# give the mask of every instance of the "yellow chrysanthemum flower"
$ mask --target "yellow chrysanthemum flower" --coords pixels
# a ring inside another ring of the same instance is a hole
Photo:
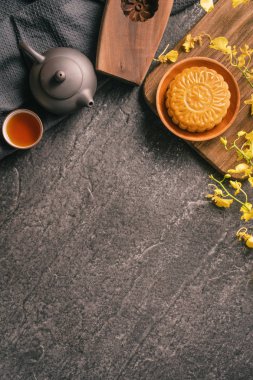
[[[225,208],[229,208],[233,202],[233,199],[222,198],[218,196],[214,196],[213,198],[213,202],[214,202],[216,206]]]
[[[185,48],[184,49],[187,53],[191,51],[190,50],[194,48],[195,44],[195,39],[191,34],[187,34],[187,36],[186,36],[183,44],[181,45]]]
[[[241,53],[245,55],[246,56],[251,56],[253,52],[253,49],[250,48],[249,45],[245,44],[244,46],[240,48]]]
[[[166,54],[163,54],[158,57],[158,60],[162,63],[173,62],[173,63],[177,61],[179,52],[175,50],[172,50]]]
[[[248,202],[244,204],[240,209],[240,211],[241,211],[243,215],[241,217],[242,220],[248,221],[252,219],[253,219],[253,213],[252,204]]]
[[[242,183],[237,181],[234,181],[230,180],[229,182],[232,187],[236,190],[234,193],[235,195],[239,194],[240,190],[241,192]]]
[[[227,198],[222,198],[222,191],[216,188],[214,194],[209,194],[205,197],[210,198],[211,198],[212,202],[218,207],[225,208],[229,208],[233,202],[233,199]]]
[[[252,235],[247,233],[247,228],[243,227],[237,231],[236,236],[238,237],[239,241],[244,240],[245,244],[248,248],[253,248],[253,237]]]

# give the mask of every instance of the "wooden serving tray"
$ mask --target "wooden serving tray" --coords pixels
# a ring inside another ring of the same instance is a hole
[[[252,46],[253,18],[253,0],[246,5],[240,6],[235,9],[232,6],[230,0],[219,0],[214,9],[211,13],[205,15],[193,29],[189,32],[194,36],[204,32],[208,34],[213,38],[223,36],[227,38],[230,45],[236,45],[239,47],[245,44]],[[248,132],[253,130],[253,116],[250,116],[250,107],[244,104],[244,100],[249,99],[253,90],[237,68],[231,66],[228,58],[220,52],[209,48],[207,39],[202,46],[196,47],[188,53],[183,52],[180,48],[184,39],[182,39],[175,48],[181,50],[178,61],[193,56],[203,56],[212,58],[217,60],[223,64],[232,72],[238,83],[241,95],[241,103],[239,113],[234,123],[223,135],[227,137],[228,141],[234,140],[238,131],[243,129]],[[220,142],[220,136],[215,139],[203,142],[191,142],[185,141],[192,147],[213,166],[222,173],[235,166],[237,162],[235,153],[233,151],[227,152]],[[156,111],[156,90],[161,79],[171,64],[159,64],[148,76],[144,84],[144,95],[148,104],[155,113]]]
[[[155,53],[159,45],[168,22],[173,4],[173,0],[145,0],[155,12],[152,17],[145,20],[145,16],[140,22],[139,15],[145,15],[145,12],[139,12],[134,9],[139,9],[146,10],[142,2],[136,3],[129,3],[125,0],[107,0],[102,20],[97,50],[96,69],[105,74],[119,78],[125,81],[131,82],[138,85],[142,83],[151,64]],[[124,14],[124,10],[131,9],[131,13]]]

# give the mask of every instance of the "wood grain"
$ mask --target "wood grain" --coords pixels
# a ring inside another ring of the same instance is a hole
[[[193,36],[203,32],[210,34],[212,38],[223,36],[227,37],[231,45],[241,46],[245,44],[252,46],[253,18],[253,2],[250,2],[246,5],[233,9],[229,0],[219,0],[215,7],[214,11],[205,15],[195,27],[190,32]],[[181,50],[179,57],[179,61],[192,56],[201,56],[213,58],[224,64],[232,73],[237,80],[240,89],[241,99],[240,111],[234,123],[224,134],[230,142],[234,139],[238,130],[242,129],[248,131],[253,130],[253,119],[250,115],[250,108],[244,104],[244,100],[251,97],[252,89],[246,80],[242,76],[238,69],[231,66],[228,58],[221,53],[208,47],[208,40],[203,45],[193,49],[190,53],[186,53]],[[213,166],[218,170],[223,173],[236,164],[236,156],[232,151],[226,153],[218,138],[203,142],[187,142],[203,157]],[[154,112],[156,112],[156,106],[155,102],[156,92],[159,83],[168,68],[168,64],[159,64],[146,79],[144,86],[144,93],[146,101]],[[175,48],[180,50],[183,40],[181,40]]]
[[[96,65],[96,69],[101,72],[108,74],[139,85],[143,82],[162,37],[168,21],[173,3],[173,0],[160,0],[158,4],[158,9],[152,18],[144,22],[136,22],[131,20],[129,16],[125,16],[122,9],[120,0],[108,0],[106,4],[102,22],[98,44]]]

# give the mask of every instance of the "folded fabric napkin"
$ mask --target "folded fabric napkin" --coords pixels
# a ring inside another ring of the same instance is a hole
[[[98,0],[11,0],[13,1],[0,0],[1,13],[0,26],[1,31],[0,38],[0,44],[1,48],[0,57],[0,123],[2,123],[7,113],[14,109],[21,107],[27,107],[38,113],[42,119],[46,130],[57,123],[63,118],[61,117],[52,115],[39,107],[32,98],[29,89],[28,75],[29,73],[28,64],[18,48],[18,44],[20,40],[24,40],[36,50],[42,52],[48,50],[48,48],[60,46],[77,48],[90,58],[94,63],[95,59],[97,40],[104,5],[104,1]],[[194,3],[195,0],[175,0],[173,11],[175,13]],[[13,151],[3,140],[0,140],[0,159],[7,155]]]

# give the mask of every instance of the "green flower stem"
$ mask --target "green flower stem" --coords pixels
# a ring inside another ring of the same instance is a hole
[[[249,79],[247,76],[246,72],[244,71],[246,70],[243,70],[239,67],[237,66],[240,71],[245,78],[253,89],[253,84]]]
[[[245,203],[249,202],[248,201],[248,196],[246,192],[242,189],[242,186],[239,191],[243,193],[245,196]],[[224,183],[223,182],[227,179],[229,178],[225,176],[224,176],[222,180],[220,181],[217,180],[219,182],[220,185]],[[225,189],[227,193],[228,194],[233,197],[233,195],[231,193],[230,194],[226,188]],[[212,179],[216,181],[216,180],[212,175],[212,177],[209,177]],[[216,186],[215,184],[214,186]]]
[[[244,158],[247,162],[248,163],[252,166],[253,166],[253,162],[250,160],[249,159],[245,154],[242,149],[241,149],[237,146],[236,142],[238,139],[235,141],[234,140],[233,146],[232,144],[231,148],[235,148]]]
[[[245,72],[247,70],[248,72],[248,68],[251,62],[251,55],[247,54],[248,58],[248,62],[246,66],[245,67]]]
[[[213,176],[212,174],[210,177],[210,178],[221,186],[221,188],[225,191],[228,196],[229,196],[234,200],[244,206],[247,207],[245,204],[245,202],[243,202],[231,194],[222,183],[222,182],[218,180],[214,177]]]
[[[168,44],[163,51],[159,56],[159,57],[165,54],[165,53],[168,49],[170,44]]]
[[[163,51],[158,57],[158,58],[153,58],[153,61],[160,62],[159,58],[161,57],[161,56],[165,54],[165,53],[168,49],[170,44],[168,44]]]
[[[245,203],[248,203],[248,196],[246,192],[241,188],[240,187],[240,192],[242,192],[245,196]]]

